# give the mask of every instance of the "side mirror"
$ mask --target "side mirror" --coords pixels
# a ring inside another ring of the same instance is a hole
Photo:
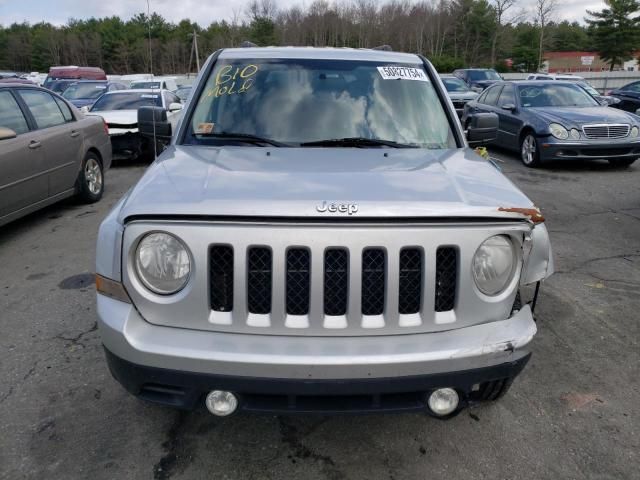
[[[183,104],[175,102],[169,105],[169,111],[171,112],[178,111],[183,109]]]
[[[469,126],[466,133],[468,144],[474,145],[487,143],[496,139],[499,123],[498,116],[494,113],[476,113],[471,116]]]
[[[164,108],[160,107],[145,106],[138,109],[138,130],[141,136],[152,138],[155,137],[161,140],[170,140],[172,133],[172,127],[167,118],[167,112]]]
[[[17,133],[13,130],[8,128],[2,127],[0,127],[0,140],[4,140],[16,138],[17,137]]]
[[[515,104],[509,103],[503,105],[500,107],[504,110],[510,111],[514,111],[516,108]]]

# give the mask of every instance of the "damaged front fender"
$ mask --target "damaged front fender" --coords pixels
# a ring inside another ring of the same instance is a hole
[[[554,271],[553,255],[548,232],[544,223],[540,223],[535,225],[529,237],[525,241],[525,248],[529,249],[525,254],[525,263],[521,279],[521,285],[527,285],[535,283],[548,278]]]

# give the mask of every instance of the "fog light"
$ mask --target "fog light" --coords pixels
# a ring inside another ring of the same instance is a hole
[[[431,393],[428,399],[428,404],[430,409],[435,415],[442,416],[448,415],[455,411],[459,403],[459,397],[456,391],[451,388],[440,388]]]
[[[209,393],[206,398],[206,407],[211,413],[217,416],[227,416],[233,413],[237,409],[238,403],[237,397],[233,393],[226,391],[214,390]]]

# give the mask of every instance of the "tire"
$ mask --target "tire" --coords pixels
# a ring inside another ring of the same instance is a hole
[[[521,160],[524,165],[531,168],[539,167],[541,165],[540,152],[537,140],[532,132],[527,132],[523,137],[520,144],[520,150]]]
[[[77,189],[77,199],[83,203],[94,203],[100,200],[104,191],[104,174],[102,164],[98,156],[92,152],[88,152],[85,157],[82,163],[82,167],[78,177],[76,191]]]
[[[609,162],[611,166],[624,168],[628,167],[634,163],[637,159],[635,158],[625,158],[621,159],[608,159],[608,163]]]

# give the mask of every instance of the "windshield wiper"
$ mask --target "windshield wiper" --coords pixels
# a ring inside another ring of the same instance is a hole
[[[209,133],[193,133],[197,137],[201,137],[221,139],[234,140],[255,144],[266,144],[278,147],[289,147],[290,145],[282,142],[250,134],[229,132],[213,132]]]
[[[401,143],[389,140],[375,139],[363,137],[345,137],[347,138],[329,139],[306,142],[300,144],[301,147],[314,146],[340,146],[355,147],[364,146],[362,147],[371,146],[385,146],[395,148],[419,148],[419,145]]]

